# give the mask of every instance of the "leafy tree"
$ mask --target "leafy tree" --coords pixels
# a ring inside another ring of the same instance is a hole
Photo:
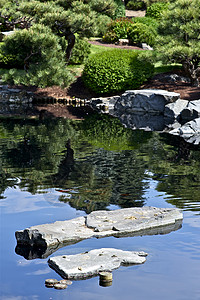
[[[65,64],[61,67],[57,60],[51,61],[51,67],[47,69],[52,69],[53,72],[46,71],[46,64],[43,60],[35,62],[32,61],[37,55],[31,53],[37,53],[41,56],[48,51],[47,47],[43,47],[45,43],[41,43],[40,49],[35,52],[29,51],[26,53],[15,48],[15,53],[17,57],[21,56],[26,73],[13,70],[17,66],[12,62],[15,60],[9,59],[10,67],[11,71],[5,73],[4,79],[10,79],[14,81],[18,78],[16,83],[38,85],[38,81],[41,86],[58,84],[68,86],[71,81],[67,79],[71,76],[66,74],[66,65],[69,63],[76,40],[77,34],[80,38],[93,36],[104,33],[105,24],[110,22],[111,18],[115,18],[118,6],[117,0],[109,0],[105,1],[101,0],[60,0],[54,1],[32,0],[34,1],[22,0],[17,1],[11,0],[7,2],[3,1],[0,5],[1,10],[0,15],[0,26],[8,31],[17,28],[26,30],[21,36],[32,35],[31,27],[34,27],[35,31],[36,39],[40,40],[41,30],[35,30],[43,25],[43,30],[49,31],[45,41],[49,38],[54,40],[56,35],[59,39],[57,41],[58,47],[62,46],[62,50],[65,54]],[[19,38],[21,45],[18,49],[27,48],[26,39],[20,38],[20,34],[9,36],[9,43],[13,38],[13,44]],[[13,52],[11,48],[7,49],[8,42],[3,50],[4,52],[0,54],[0,58],[2,55],[5,62],[11,53],[9,51]],[[43,77],[45,72],[50,80],[41,83],[41,73]],[[35,48],[35,42],[30,36],[29,40],[30,48]],[[61,68],[64,70],[63,79],[60,81]],[[79,52],[82,57],[86,53],[85,49],[81,52],[79,46]],[[52,76],[58,67],[58,75]],[[35,73],[35,68],[41,71]],[[33,74],[35,80],[30,80]],[[57,78],[58,83],[51,77]],[[56,50],[51,52],[56,55]],[[31,64],[35,64],[32,70]],[[81,58],[82,62],[85,59]]]
[[[199,86],[198,74],[200,70],[200,0],[178,0],[168,6],[168,10],[163,11],[162,18],[158,30],[161,36],[156,48],[160,54],[160,56],[163,61],[181,63],[186,74],[191,80],[192,86]]]

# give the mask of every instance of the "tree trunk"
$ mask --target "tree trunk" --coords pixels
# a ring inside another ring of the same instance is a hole
[[[69,34],[65,35],[65,39],[68,41],[68,45],[66,51],[66,57],[67,63],[68,65],[72,52],[73,48],[75,44],[75,36],[71,31]]]
[[[194,64],[192,63],[194,62],[187,60],[189,61],[184,62],[183,65],[184,70],[186,74],[190,79],[191,81],[191,85],[194,86],[199,87],[198,70],[198,68],[195,68]]]

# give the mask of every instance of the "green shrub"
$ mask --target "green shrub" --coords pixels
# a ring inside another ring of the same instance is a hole
[[[65,66],[65,60],[64,53],[59,42],[59,38],[52,33],[50,29],[42,25],[34,25],[28,30],[26,29],[17,31],[12,35],[5,38],[1,50],[4,56],[9,56],[7,55],[15,56],[15,60],[14,65],[10,64],[11,70],[5,73],[2,79],[12,81],[17,84],[36,85],[43,87],[53,85],[67,86],[72,80],[72,76]],[[22,68],[23,70],[26,65],[27,71],[22,70],[19,72],[15,70],[16,64]]]
[[[77,36],[76,39],[75,45],[72,51],[72,54],[70,59],[69,64],[80,64],[84,63],[84,62],[88,57],[90,53],[90,49],[91,45],[89,44],[87,40],[83,39],[82,39]]]
[[[127,89],[133,89],[137,88],[148,78],[153,74],[153,67],[151,63],[145,61],[141,61],[139,55],[140,51],[127,50],[117,49],[102,52],[97,56],[95,55],[91,56],[85,65],[83,72],[83,80],[86,86],[91,90],[98,94],[115,94],[119,92],[124,91]]]
[[[116,19],[120,18],[125,17],[126,13],[125,12],[125,4],[124,6],[123,1],[119,0],[114,0],[114,2],[115,2],[117,6],[114,17],[112,18]]]
[[[156,33],[159,23],[156,19],[149,17],[144,16],[146,17],[136,17],[132,18],[132,22],[135,23],[142,23],[146,25],[152,29],[150,30],[152,30]]]
[[[99,14],[97,18],[96,19],[96,23],[97,31],[95,35],[95,36],[99,37],[103,37],[107,31],[109,25],[112,21],[113,20],[109,17],[108,16]]]
[[[103,36],[102,41],[106,43],[114,43],[118,42],[119,39],[118,38],[115,32],[111,31],[109,31]]]
[[[142,42],[143,43],[146,43],[151,46],[153,46],[155,42],[155,38],[156,36],[155,32],[151,31],[153,30],[145,24],[141,23],[137,22],[139,23],[130,24],[132,25],[128,28],[128,33],[127,35],[131,45],[136,45],[140,46]]]
[[[128,1],[128,2],[126,6],[127,9],[132,10],[141,10],[146,9],[146,5],[144,1],[136,0],[137,1],[133,0],[132,0]]]
[[[154,3],[147,8],[146,13],[146,17],[152,17],[150,18],[160,19],[163,11],[168,9],[168,3],[159,2],[155,2],[157,3]]]
[[[128,29],[132,23],[132,21],[128,19],[124,18],[120,18],[115,20],[114,20],[108,25],[108,29],[107,33],[103,36],[103,41],[108,42],[109,42],[109,36],[110,38],[110,42],[117,42],[118,40],[122,38],[123,39],[127,38],[127,35]]]

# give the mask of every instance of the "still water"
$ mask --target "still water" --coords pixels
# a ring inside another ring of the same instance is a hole
[[[40,121],[36,119],[0,119],[0,206],[1,210],[0,257],[0,299],[5,300],[59,299],[110,300],[114,299],[161,300],[200,300],[200,157],[200,147],[186,144],[183,140],[154,132],[132,131],[123,127],[116,119],[106,116],[91,115],[83,121],[71,121],[60,118]],[[104,209],[113,210],[119,208],[135,206],[177,207],[183,210],[184,217],[182,228],[165,235],[119,238],[90,239],[60,249],[51,255],[74,254],[102,247],[112,247],[124,250],[143,251],[148,253],[147,261],[142,265],[121,267],[113,272],[113,282],[111,287],[100,287],[98,277],[75,282],[65,290],[47,289],[44,284],[46,278],[62,279],[48,266],[47,259],[27,259],[17,253],[16,249],[15,231],[35,225],[70,219],[87,214],[94,210]]]

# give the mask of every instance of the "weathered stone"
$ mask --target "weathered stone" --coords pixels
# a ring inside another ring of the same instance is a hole
[[[128,113],[139,113],[157,114],[162,114],[164,113],[165,105],[172,102],[176,101],[181,96],[177,93],[170,92],[163,90],[159,90],[148,89],[144,90],[134,90],[126,91],[117,101],[114,107],[116,117],[117,116],[119,116],[125,112]]]
[[[48,287],[53,287],[54,285],[54,284],[58,283],[58,280],[54,279],[46,279],[45,281],[45,285]]]
[[[57,289],[66,289],[67,287],[67,285],[63,283],[57,282],[59,283],[54,284],[54,288]]]
[[[142,49],[147,50],[153,50],[153,48],[147,44],[146,43],[142,43],[141,45]]]
[[[99,232],[111,230],[117,231],[125,233],[126,232],[134,232],[145,229],[154,227],[167,225],[175,222],[175,220],[181,219],[182,214],[179,210],[169,209],[163,209],[151,207],[144,207],[142,208],[130,208],[104,212],[106,211],[96,211],[92,212],[87,216],[86,220],[86,224],[88,228],[93,228],[95,232]]]
[[[194,119],[200,117],[200,100],[196,100],[188,102],[187,106],[181,111],[180,116],[182,120],[186,120],[189,121]]]
[[[143,252],[124,251],[116,249],[108,248],[98,249],[92,250],[88,252],[83,253],[74,255],[65,255],[49,258],[48,262],[51,268],[52,268],[64,278],[73,279],[77,280],[78,279],[85,279],[89,277],[95,276],[99,274],[99,272],[106,271],[111,271],[120,267],[120,265],[141,264],[145,262],[146,260],[147,253]]]
[[[182,213],[177,209],[146,207],[141,208],[128,208],[111,211],[96,211],[91,213],[85,217],[81,217],[66,221],[58,221],[54,223],[35,226],[26,229],[22,231],[17,231],[15,234],[18,244],[26,245],[30,245],[36,248],[41,247],[47,248],[47,252],[49,254],[48,247],[52,248],[50,252],[56,251],[58,246],[61,247],[70,244],[76,243],[84,239],[95,237],[97,238],[109,236],[121,237],[124,236],[132,236],[165,233],[178,229],[181,225],[181,221],[183,217]]]
[[[194,143],[192,144],[198,145],[200,142],[200,118],[198,118],[194,120],[186,123],[180,127],[172,130],[168,133],[175,135],[178,135],[182,137],[183,139],[189,143]]]
[[[123,45],[129,45],[129,39],[119,39],[119,40],[118,44],[122,46]]]
[[[174,102],[175,103],[170,103],[165,106],[164,112],[164,116],[167,117],[174,119],[177,119],[178,115],[179,116],[183,109],[187,107],[188,103],[188,101],[186,100],[179,99]]]

